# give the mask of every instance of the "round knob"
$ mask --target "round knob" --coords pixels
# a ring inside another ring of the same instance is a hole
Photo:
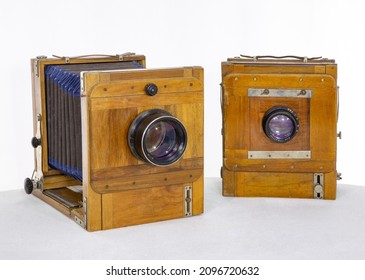
[[[27,194],[31,194],[33,190],[33,183],[31,179],[30,178],[26,178],[24,181],[24,189],[26,193]]]
[[[38,137],[34,137],[31,139],[31,143],[34,149],[35,148],[37,148],[40,144],[41,146],[41,139],[37,138]]]
[[[146,95],[147,94],[149,95],[152,96],[156,95],[158,91],[158,87],[155,84],[151,83],[149,84],[147,84],[145,88]]]

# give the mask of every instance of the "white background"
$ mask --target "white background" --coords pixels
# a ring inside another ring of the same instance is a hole
[[[258,55],[268,54],[277,55],[293,54],[307,56],[322,56],[336,59],[339,66],[340,104],[340,118],[338,126],[344,137],[338,143],[338,170],[343,173],[343,183],[359,185],[365,185],[364,169],[361,163],[365,155],[363,143],[365,132],[362,122],[364,112],[365,76],[363,71],[365,43],[364,36],[365,18],[363,1],[311,0],[299,1],[291,0],[269,1],[260,0],[250,1],[240,0],[208,1],[190,0],[178,1],[158,0],[152,1],[134,0],[128,1],[106,0],[102,1],[86,0],[70,0],[54,1],[36,0],[30,1],[13,0],[0,2],[0,35],[1,41],[0,94],[1,98],[0,121],[1,144],[0,163],[0,190],[18,189],[23,187],[23,178],[31,176],[33,169],[33,149],[30,144],[32,133],[32,113],[30,59],[38,55],[53,55],[70,56],[96,53],[115,54],[130,51],[146,55],[148,68],[198,65],[205,67],[205,177],[218,177],[221,164],[221,119],[219,103],[220,63],[230,57],[241,54]]]

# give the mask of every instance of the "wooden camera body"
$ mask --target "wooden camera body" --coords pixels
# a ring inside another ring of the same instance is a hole
[[[223,182],[223,195],[228,196],[253,197],[279,197],[336,199],[336,154],[338,103],[337,66],[334,60],[315,58],[310,59],[294,57],[285,58],[271,57],[239,57],[230,59],[222,63],[222,73],[223,165],[221,175]]]
[[[25,189],[27,193],[32,193],[74,220],[88,231],[103,230],[201,214],[203,210],[203,114],[204,92],[203,71],[202,67],[189,67],[165,69],[145,69],[145,59],[144,55],[124,54],[126,55],[66,58],[52,58],[40,57],[31,60],[33,89],[34,133],[32,144],[35,149],[35,169],[32,177],[25,180]],[[73,89],[78,82],[78,90]]]

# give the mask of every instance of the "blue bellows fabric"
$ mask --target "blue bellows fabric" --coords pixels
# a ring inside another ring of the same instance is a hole
[[[138,62],[131,62],[94,63],[80,64],[48,65],[45,69],[46,101],[47,122],[48,162],[50,167],[58,170],[65,174],[82,182],[82,141],[81,122],[80,71],[93,71],[114,70],[144,68]]]

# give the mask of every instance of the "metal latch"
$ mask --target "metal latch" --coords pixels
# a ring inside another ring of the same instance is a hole
[[[297,98],[312,98],[312,90],[310,89],[280,89],[260,88],[249,88],[248,91],[248,96],[251,97],[278,97]]]
[[[38,114],[37,117],[36,136],[32,138],[32,146],[33,146],[35,150],[36,162],[35,170],[33,172],[31,179],[27,178],[25,179],[24,186],[25,191],[27,194],[31,194],[34,189],[42,189],[43,187],[43,182],[42,161],[42,149],[41,128],[41,123],[42,119],[41,114]]]
[[[184,193],[184,205],[185,215],[186,217],[191,216],[192,216],[192,186],[185,186]]]
[[[314,187],[313,198],[318,199],[323,199],[324,197],[324,177],[323,173],[315,173],[314,176]]]
[[[35,179],[41,182],[40,188],[41,187],[42,187],[43,180],[42,163],[42,145],[38,145],[35,149],[36,149],[36,162]],[[40,143],[42,142],[41,139],[41,123],[42,119],[41,114],[38,114],[37,117],[37,125],[36,138],[39,139]]]

